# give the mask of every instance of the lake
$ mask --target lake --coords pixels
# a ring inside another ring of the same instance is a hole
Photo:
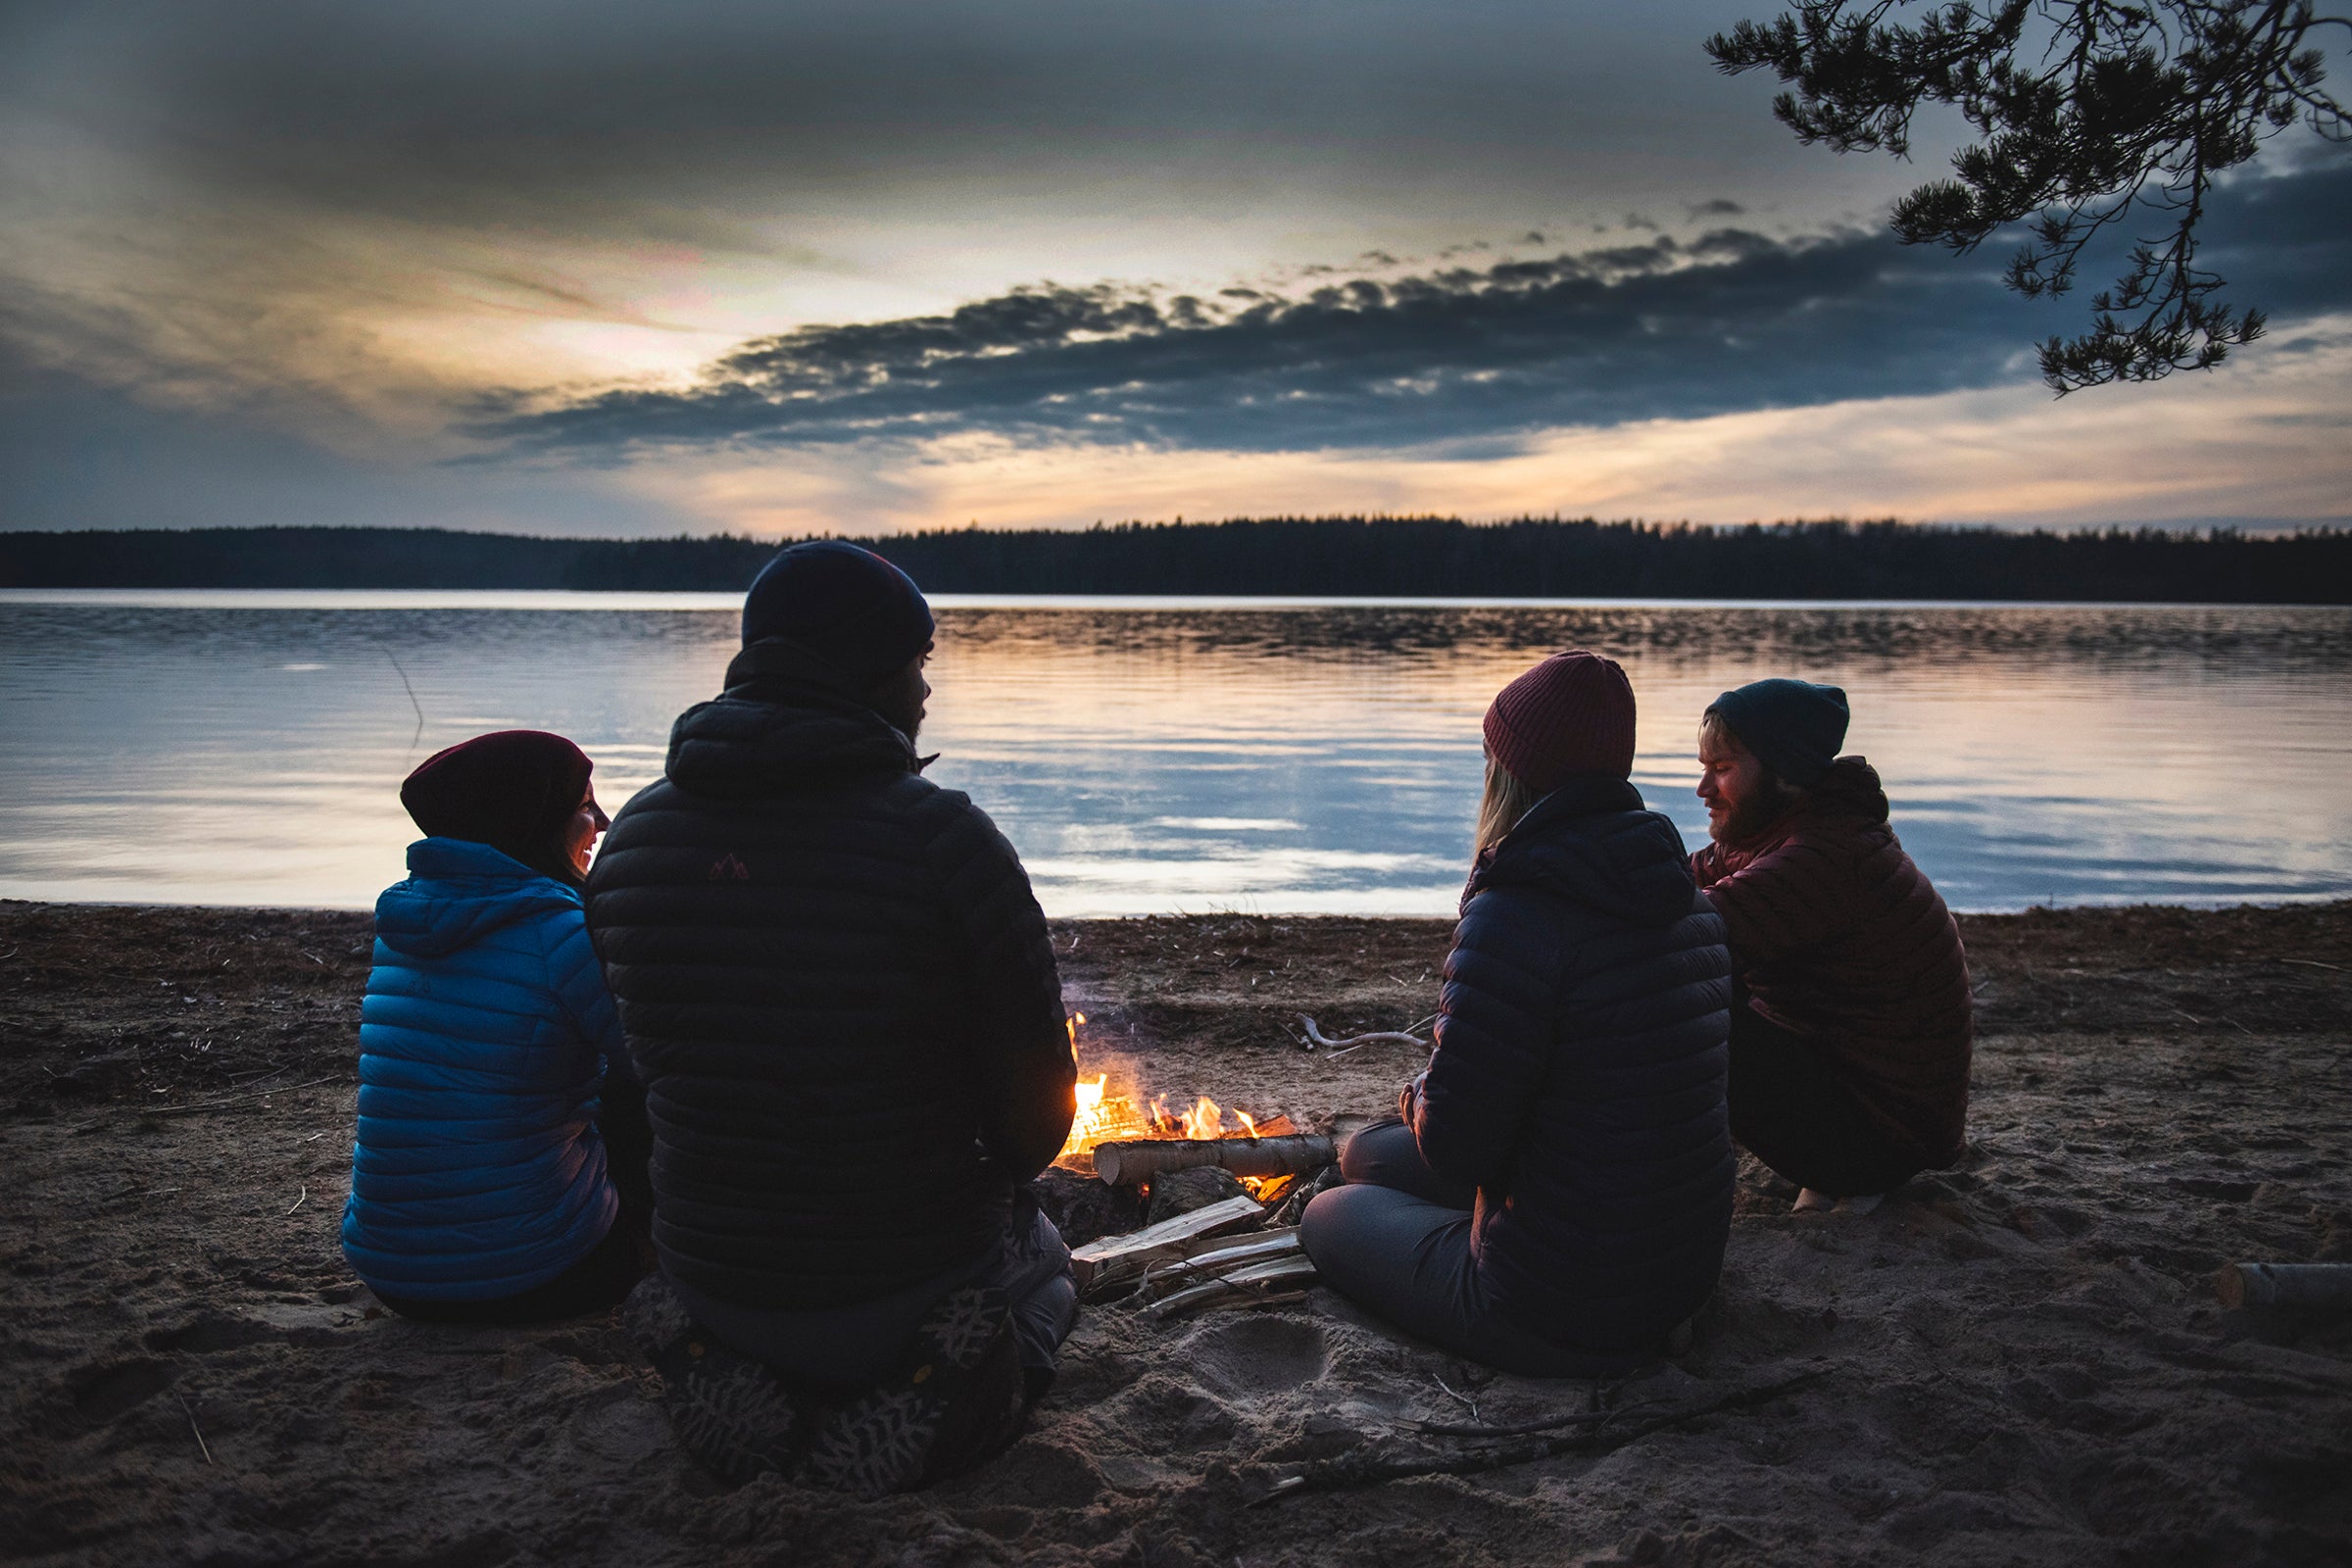
[[[1068,916],[1191,911],[1451,913],[1461,883],[1482,771],[1479,721],[1495,689],[1549,650],[1590,646],[1625,662],[1642,706],[1635,783],[1695,845],[1704,839],[1693,759],[1697,715],[1721,689],[1772,673],[1843,684],[1855,710],[1847,750],[1867,755],[1886,779],[1901,839],[1956,908],[1989,910],[2036,905],[2276,902],[2352,895],[2352,610],[2260,607],[939,598],[928,775],[982,803],[1022,853],[1048,911]],[[413,830],[395,798],[400,778],[431,751],[483,730],[532,726],[570,735],[596,760],[598,794],[612,808],[659,773],[673,714],[714,692],[737,640],[734,596],[457,592],[0,591],[0,897],[52,900],[363,906],[399,876]]]

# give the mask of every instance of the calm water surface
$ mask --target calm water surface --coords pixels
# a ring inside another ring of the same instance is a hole
[[[943,753],[929,776],[974,795],[1021,850],[1048,909],[1063,916],[1216,909],[1449,914],[1458,894],[1481,773],[1479,716],[1499,685],[1555,647],[1588,645],[1626,662],[1642,705],[1636,783],[1695,844],[1704,840],[1692,755],[1697,714],[1719,690],[1770,673],[1844,684],[1856,710],[1849,742],[1886,775],[1903,841],[1957,908],[2001,909],[2034,904],[2279,901],[2352,894],[2352,611],[2271,608],[981,600],[944,596],[926,750]],[[737,635],[732,595],[0,592],[0,897],[363,906],[399,875],[412,828],[395,800],[402,775],[432,750],[490,728],[536,727],[571,735],[591,754],[609,806],[657,776],[675,711],[714,693]]]

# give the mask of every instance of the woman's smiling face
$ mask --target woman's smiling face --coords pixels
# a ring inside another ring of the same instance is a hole
[[[610,821],[597,803],[591,786],[584,790],[581,800],[566,827],[565,848],[574,869],[584,875],[587,871],[595,843],[610,825]]]

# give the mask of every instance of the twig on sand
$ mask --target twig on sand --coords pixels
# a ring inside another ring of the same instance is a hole
[[[1475,1398],[1459,1393],[1446,1384],[1443,1377],[1433,1373],[1433,1380],[1442,1391],[1468,1409],[1474,1422],[1482,1419]],[[1425,1431],[1434,1429],[1429,1423],[1413,1423],[1417,1428]],[[1462,1430],[1478,1430],[1476,1427]]]
[[[1298,1014],[1307,1039],[1307,1049],[1311,1051],[1319,1047],[1337,1055],[1376,1043],[1409,1044],[1427,1050],[1431,1042],[1406,1031],[1375,1031],[1334,1039],[1324,1036],[1312,1016]]]
[[[1646,1403],[1614,1409],[1578,1411],[1555,1417],[1504,1426],[1440,1423],[1421,1421],[1408,1423],[1412,1430],[1431,1436],[1475,1437],[1498,1438],[1549,1432],[1572,1426],[1592,1425],[1596,1428],[1612,1420],[1655,1408],[1656,1404]]]
[[[2281,957],[2276,960],[2281,963],[2316,967],[2336,972],[2346,972],[2344,966],[2304,958]]]
[[[307,1184],[301,1184],[297,1200],[284,1212],[289,1216],[301,1208],[307,1201]]]
[[[336,1081],[338,1075],[330,1075],[289,1086],[281,1086],[213,1101],[147,1108],[139,1113],[144,1116],[157,1116],[180,1113],[189,1113],[220,1107],[279,1094],[288,1093]]]
[[[99,1200],[102,1205],[131,1198],[140,1198],[162,1196],[179,1193],[182,1189],[178,1186],[152,1189],[133,1186],[111,1195]]]
[[[180,1403],[205,1464],[210,1465],[214,1463],[207,1444],[190,1406],[184,1396],[174,1389],[175,1399]]]
[[[2169,1010],[2188,1021],[2201,1027],[2210,1020],[2200,1018],[2178,1007],[2168,1007]],[[2250,1036],[2254,1033],[2246,1026],[2233,1018],[2224,1015],[2217,1014],[2215,1020],[2230,1025]]]
[[[1345,1490],[1429,1475],[1468,1475],[1530,1462],[1573,1451],[1605,1452],[1632,1444],[1641,1438],[1714,1414],[1761,1404],[1828,1375],[1830,1367],[1818,1365],[1803,1372],[1740,1388],[1691,1406],[1660,1414],[1618,1430],[1560,1433],[1524,1442],[1409,1457],[1392,1457],[1373,1452],[1349,1454],[1308,1466],[1299,1473],[1280,1479],[1248,1505],[1258,1506],[1301,1492]]]
[[[143,1118],[149,1118],[209,1110],[280,1094],[285,1094],[336,1081],[340,1075],[329,1075],[290,1086],[280,1086],[218,1100],[173,1105],[141,1107],[129,1112]],[[70,1128],[68,1132],[78,1133],[100,1125],[108,1118],[101,1116]]]

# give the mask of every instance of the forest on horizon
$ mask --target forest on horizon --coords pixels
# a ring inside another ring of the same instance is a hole
[[[1476,524],[1450,517],[1280,517],[1224,521],[1099,524],[1086,529],[938,530],[855,540],[898,563],[929,593],[1535,598],[1873,599],[2352,604],[2352,529],[2325,528],[2281,535],[2144,529],[2065,532],[1835,520],[1729,526],[1545,518]],[[0,588],[345,588],[729,591],[743,588],[785,541],[726,535],[625,540],[555,538],[425,528],[275,527],[0,533]]]

